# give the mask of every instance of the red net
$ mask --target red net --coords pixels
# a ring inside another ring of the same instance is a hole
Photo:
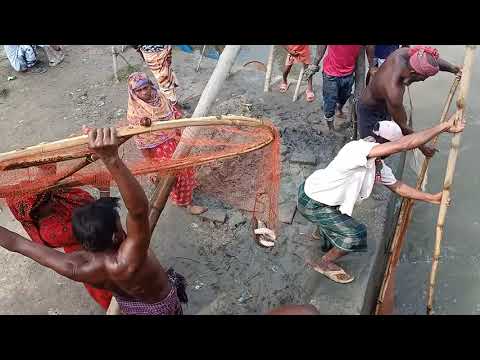
[[[268,121],[257,121],[263,125],[254,127],[233,125],[205,126],[195,127],[195,137],[182,136],[180,142],[181,146],[192,147],[188,155],[173,159],[161,160],[146,157],[136,146],[132,138],[128,139],[120,146],[119,153],[126,165],[145,187],[150,182],[148,174],[175,175],[186,168],[194,168],[196,173],[197,191],[227,203],[236,208],[248,211],[264,222],[272,229],[277,229],[277,215],[280,174],[279,143],[279,135],[277,129]],[[73,147],[42,151],[40,155],[30,155],[12,160],[5,160],[0,156],[0,181],[0,198],[18,198],[62,187],[89,186],[100,188],[115,186],[108,171],[100,160],[92,161],[91,153],[86,144]],[[37,165],[54,162],[55,166]],[[45,144],[44,148],[49,148],[49,144]]]

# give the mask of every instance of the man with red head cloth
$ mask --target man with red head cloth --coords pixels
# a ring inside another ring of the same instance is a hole
[[[407,124],[407,115],[403,104],[404,88],[414,82],[423,81],[439,72],[444,71],[459,75],[461,74],[461,68],[451,64],[440,58],[438,50],[434,48],[423,46],[416,46],[409,48],[401,48],[393,52],[375,74],[362,94],[357,105],[357,114],[360,138],[372,136],[372,132],[378,122],[392,118],[401,128],[403,135],[408,135],[414,132]],[[428,146],[424,145],[419,148],[425,156],[429,157],[433,155],[436,150]]]

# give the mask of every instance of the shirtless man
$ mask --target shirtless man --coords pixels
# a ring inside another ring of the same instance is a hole
[[[364,138],[373,135],[372,131],[378,122],[392,118],[401,128],[403,135],[408,135],[414,132],[407,124],[407,115],[403,103],[405,87],[415,82],[423,81],[441,71],[450,72],[457,75],[461,74],[461,68],[451,64],[440,58],[437,50],[429,47],[421,46],[416,46],[411,48],[401,48],[393,52],[375,74],[361,96],[357,105],[357,110],[360,138]],[[435,149],[423,144],[419,149],[427,157],[433,156]]]
[[[367,73],[366,82],[365,81],[367,87],[369,83],[371,76],[373,76],[383,64],[391,53],[392,53],[401,47],[409,47],[409,45],[375,45],[366,47],[366,53],[369,65],[369,69]]]
[[[123,229],[117,210],[118,198],[104,198],[76,209],[73,213],[72,223],[73,233],[84,249],[66,254],[29,240],[0,226],[0,246],[10,251],[22,254],[72,280],[90,284],[95,287],[112,291],[116,298],[123,314],[154,315],[165,315],[182,314],[181,302],[187,302],[183,277],[170,269],[166,273],[153,253],[149,251],[150,237],[148,214],[148,200],[142,188],[118,155],[118,141],[115,128],[95,129],[89,131],[89,146],[102,160],[118,186],[128,212],[126,221],[127,234]]]

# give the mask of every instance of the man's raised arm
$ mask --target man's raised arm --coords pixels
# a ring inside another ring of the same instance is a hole
[[[445,132],[454,133],[463,132],[465,125],[464,121],[455,124],[454,121],[458,116],[458,112],[455,112],[447,122],[444,122],[433,127],[422,131],[405,136],[398,140],[377,145],[372,148],[368,156],[370,158],[382,157],[392,155],[404,151],[412,150],[421,146],[428,142],[440,133]]]
[[[115,128],[106,128],[102,129],[94,129],[89,132],[89,147],[100,157],[111,174],[118,187],[128,212],[127,217],[127,238],[122,243],[119,249],[118,256],[119,264],[123,263],[133,270],[136,266],[141,264],[147,255],[150,239],[148,215],[148,200],[141,186],[136,179],[125,165],[118,155],[118,141]]]
[[[461,67],[452,64],[440,58],[438,60],[439,69],[440,71],[449,72],[455,74],[459,73],[461,71]]]

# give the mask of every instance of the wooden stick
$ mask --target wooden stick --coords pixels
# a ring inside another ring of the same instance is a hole
[[[152,122],[151,127],[137,126],[128,126],[117,128],[117,134],[120,138],[163,130],[186,127],[193,127],[215,125],[250,126],[265,127],[264,121],[258,119],[233,115],[215,116]],[[66,151],[74,147],[88,144],[88,135],[82,135],[47,143],[32,146],[21,150],[16,150],[8,152],[0,153],[0,170],[4,170],[8,166],[13,166],[13,164],[20,164],[27,161],[33,161],[50,157],[49,152],[60,151]],[[57,155],[56,162],[63,160],[61,155]],[[71,159],[70,153],[68,158]],[[88,155],[84,154],[81,157]]]
[[[350,107],[351,111],[350,112],[350,120],[352,124],[353,132],[352,140],[357,140],[358,138],[358,124],[356,110],[356,101],[354,95],[351,95],[349,99]]]
[[[270,81],[272,73],[273,63],[274,59],[274,55],[275,45],[271,45],[267,63],[266,74],[264,88],[264,92],[269,92],[270,88]]]
[[[203,47],[201,53],[200,58],[199,60],[195,71],[198,72],[200,68],[200,65],[203,59],[205,50],[206,50],[206,45],[203,45]]]
[[[428,291],[427,308],[427,314],[431,315],[433,304],[433,296],[440,253],[440,249],[447,210],[447,202],[450,197],[450,193],[452,185],[461,139],[462,133],[457,133],[453,135],[451,142],[451,148],[449,154],[444,182],[443,192],[438,217],[436,229],[436,235],[433,258]],[[459,111],[459,115],[456,121],[461,121],[465,119],[465,112],[466,102],[469,92],[476,46],[474,45],[466,45],[464,64],[462,71],[462,76],[459,87],[459,94],[456,105]]]
[[[354,87],[353,102],[352,100],[353,105],[350,110],[353,129],[353,137],[355,141],[358,137],[358,127],[356,109],[356,104],[359,100],[362,93],[365,88],[365,74],[366,70],[365,63],[365,49],[363,46],[358,56],[356,61],[355,74],[355,83]]]
[[[377,302],[375,314],[386,314],[384,311],[384,300],[387,292],[395,290],[390,286],[391,278],[392,278],[400,256],[408,226],[411,220],[412,212],[414,201],[410,199],[403,198],[397,224],[389,252],[389,257],[384,277]],[[451,104],[459,82],[459,77],[456,77],[453,82],[446,100],[440,120],[440,122],[446,121]],[[422,168],[417,178],[416,189],[420,189],[424,179],[430,160],[430,158],[425,158],[422,164]],[[438,136],[433,139],[432,143],[433,147],[438,141]]]
[[[304,72],[305,68],[304,70],[303,63],[302,66],[297,83],[295,91],[293,97],[293,102],[295,102],[297,100],[300,87]]]
[[[64,180],[89,165],[97,161],[100,158],[94,154],[92,154],[84,159],[84,161],[74,166],[61,176],[44,185],[44,190],[51,190],[56,188],[65,187],[72,187],[85,185],[78,181],[72,181],[64,182]],[[110,188],[100,189],[100,197],[105,197],[110,196]],[[119,147],[129,139],[129,137],[127,137],[119,140]]]
[[[119,81],[118,75],[117,58],[117,51],[115,47],[116,46],[112,46],[112,51],[113,69],[115,81],[118,83]]]
[[[116,55],[121,57],[124,61],[129,67],[133,67],[129,62],[122,54],[117,52]]]

